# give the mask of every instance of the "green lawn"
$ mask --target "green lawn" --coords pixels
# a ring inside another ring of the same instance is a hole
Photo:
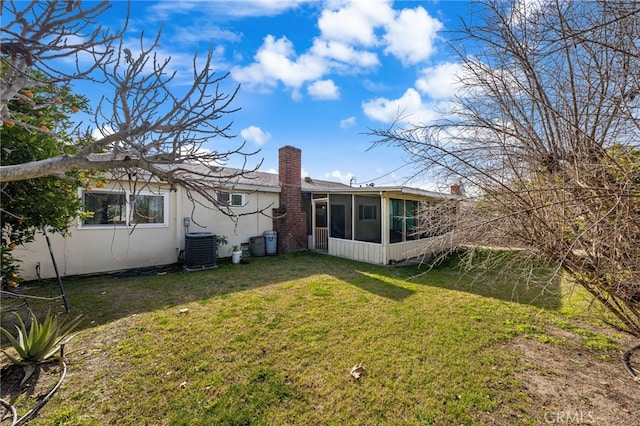
[[[382,425],[541,424],[542,415],[518,378],[528,366],[519,363],[519,351],[509,344],[516,338],[536,339],[551,345],[563,343],[545,333],[551,325],[581,334],[584,348],[607,358],[617,346],[610,338],[584,329],[575,321],[582,312],[561,297],[559,284],[546,289],[528,288],[517,282],[499,285],[460,277],[453,261],[411,280],[420,270],[416,266],[386,267],[371,265],[310,253],[251,259],[250,264],[221,264],[217,269],[199,272],[175,272],[157,276],[97,277],[64,280],[73,314],[84,313],[85,321],[77,337],[68,344],[69,375],[62,388],[30,425],[315,425]],[[28,290],[30,294],[56,294],[54,282]],[[351,367],[361,362],[366,371],[358,381],[349,374]],[[51,304],[34,302],[36,311],[45,312]]]

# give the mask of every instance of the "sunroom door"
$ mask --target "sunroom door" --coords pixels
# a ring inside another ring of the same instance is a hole
[[[328,223],[327,202],[325,198],[324,200],[313,200],[313,222],[314,244],[314,249],[321,251],[328,251]]]

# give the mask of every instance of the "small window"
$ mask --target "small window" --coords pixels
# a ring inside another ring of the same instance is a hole
[[[359,207],[359,215],[358,219],[361,220],[377,220],[377,207],[376,205],[372,205],[360,204]]]
[[[217,199],[219,203],[232,207],[243,207],[245,204],[245,195],[239,193],[221,192],[217,192]]]

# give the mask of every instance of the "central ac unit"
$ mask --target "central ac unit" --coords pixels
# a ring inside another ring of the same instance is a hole
[[[216,264],[217,249],[216,244],[216,235],[208,232],[194,232],[185,234],[184,267],[185,270],[192,271],[215,268]]]

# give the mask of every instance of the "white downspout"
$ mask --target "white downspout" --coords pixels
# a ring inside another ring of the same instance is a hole
[[[257,214],[255,214],[256,220],[256,234],[254,235],[260,235],[260,223],[261,215]],[[256,201],[257,205],[256,208],[257,210],[261,210],[260,198],[259,193],[260,195],[260,191],[256,191]]]

